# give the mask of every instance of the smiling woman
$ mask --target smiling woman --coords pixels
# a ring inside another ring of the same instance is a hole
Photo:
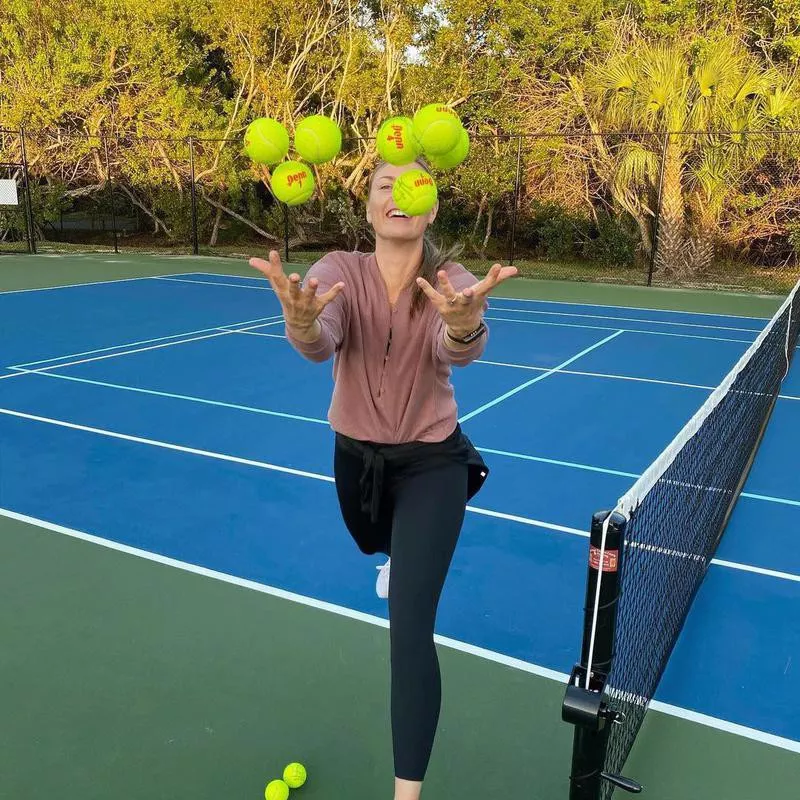
[[[334,389],[328,417],[336,436],[334,466],[337,494],[343,519],[358,548],[365,554],[383,553],[390,558],[379,570],[376,592],[389,600],[391,671],[391,724],[394,746],[395,800],[418,800],[428,764],[440,713],[441,681],[433,634],[440,595],[460,533],[467,502],[480,489],[488,473],[487,466],[460,428],[451,377],[451,368],[468,365],[483,353],[489,332],[483,320],[490,291],[517,273],[516,269],[495,264],[481,282],[454,259],[455,251],[440,252],[425,234],[438,213],[438,202],[426,215],[408,216],[399,211],[391,195],[395,179],[410,169],[429,169],[421,160],[399,167],[381,161],[371,176],[366,216],[375,233],[375,252],[330,252],[311,267],[302,287],[299,274],[285,275],[277,252],[271,251],[269,261],[253,258],[250,263],[268,278],[283,307],[288,341],[303,357],[318,363],[334,357]]]

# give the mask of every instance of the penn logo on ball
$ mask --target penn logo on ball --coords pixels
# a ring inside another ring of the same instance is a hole
[[[436,184],[431,175],[422,169],[412,169],[401,174],[395,179],[392,189],[392,197],[398,209],[409,216],[419,216],[428,213],[434,206],[438,198],[438,193]]]
[[[301,162],[295,161],[287,161],[282,163],[274,170],[270,184],[273,192],[278,200],[292,206],[304,203],[313,195],[315,188],[315,183],[313,175],[309,167]]]
[[[385,161],[391,164],[399,166],[411,163],[420,155],[421,147],[415,136],[413,122],[409,117],[398,116],[387,119],[380,127],[376,137],[376,144],[379,155]]]

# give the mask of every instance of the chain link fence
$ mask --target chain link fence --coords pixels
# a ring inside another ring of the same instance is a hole
[[[785,293],[800,275],[800,131],[763,132],[729,131],[664,133],[634,132],[473,136],[471,157],[454,172],[437,174],[441,206],[431,234],[443,243],[463,246],[462,262],[479,275],[496,261],[515,264],[524,276],[543,279],[730,289]],[[0,131],[0,180],[14,180],[19,203],[0,206],[0,251],[99,251],[224,255],[243,259],[277,247],[293,263],[310,263],[330,248],[365,249],[373,246],[364,211],[371,143],[364,139],[348,141],[338,161],[314,169],[319,191],[303,206],[288,208],[275,200],[269,189],[269,172],[248,162],[237,139],[179,139],[70,135],[57,131]]]

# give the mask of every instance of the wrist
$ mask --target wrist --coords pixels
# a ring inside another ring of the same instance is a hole
[[[318,339],[321,334],[321,326],[317,318],[310,325],[300,327],[287,322],[286,324],[287,328],[295,338],[305,343],[312,343]]]
[[[446,323],[445,331],[449,338],[459,343],[466,344],[478,338],[487,330],[484,322],[481,319],[478,323],[474,323],[468,326],[452,326]]]

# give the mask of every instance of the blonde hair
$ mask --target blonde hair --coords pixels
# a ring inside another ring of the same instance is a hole
[[[436,276],[438,271],[446,264],[459,256],[463,250],[462,246],[458,244],[448,247],[437,245],[426,232],[423,236],[423,249],[422,258],[415,277],[422,277],[435,288],[438,283]],[[426,298],[422,289],[415,283],[413,291],[410,313],[413,318],[419,312],[426,302]],[[382,160],[374,166],[369,182],[369,192],[371,192],[375,177],[378,171],[390,163]],[[423,158],[418,158],[413,161],[429,174],[432,174],[430,166]]]

